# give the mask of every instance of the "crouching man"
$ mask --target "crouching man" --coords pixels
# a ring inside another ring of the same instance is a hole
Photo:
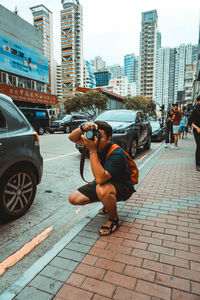
[[[111,140],[112,136],[112,127],[107,123],[103,121],[96,121],[93,123],[86,123],[70,133],[69,138],[72,142],[85,146],[89,152],[91,168],[94,176],[94,181],[79,188],[69,195],[69,200],[72,205],[84,205],[98,201],[103,203],[103,212],[107,212],[109,216],[108,221],[103,225],[99,231],[99,235],[110,235],[119,228],[119,221],[116,202],[119,201],[125,201],[132,195],[135,190],[130,178],[130,172],[128,166],[127,159],[124,151],[120,148],[115,149],[109,156],[108,159],[106,156],[112,144]],[[94,137],[94,140],[88,139],[85,133],[89,131],[98,131],[98,135]]]

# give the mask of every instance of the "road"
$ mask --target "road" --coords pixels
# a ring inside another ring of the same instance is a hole
[[[68,134],[58,133],[54,134],[46,134],[40,137],[40,145],[41,151],[44,161],[44,171],[42,181],[38,187],[36,197],[32,206],[25,216],[17,220],[0,226],[0,260],[1,262],[21,248],[40,233],[51,226],[53,227],[49,236],[28,255],[6,271],[0,278],[0,294],[6,289],[30,266],[40,257],[42,256],[76,224],[87,215],[89,210],[93,209],[96,203],[82,207],[73,207],[68,201],[69,194],[79,186],[84,184],[79,174],[80,155],[73,144],[68,139]],[[138,166],[142,163],[159,147],[161,143],[152,143],[151,150],[147,151],[140,149],[135,160]],[[84,171],[84,175],[87,180],[91,180],[92,176],[89,161],[89,159],[86,159]]]

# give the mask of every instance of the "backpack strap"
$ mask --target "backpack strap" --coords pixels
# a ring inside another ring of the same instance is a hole
[[[120,146],[116,144],[115,144],[111,145],[111,146],[108,151],[106,155],[106,160],[107,160],[111,153],[118,148],[120,148]]]

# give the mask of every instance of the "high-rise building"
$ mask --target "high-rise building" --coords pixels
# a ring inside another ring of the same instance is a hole
[[[96,87],[96,83],[93,67],[92,67],[90,62],[88,61],[84,61],[84,80],[83,87],[88,88],[94,88]]]
[[[106,62],[101,58],[103,57],[98,56],[96,57],[95,58],[91,60],[91,63],[94,68],[95,73],[96,72],[103,71],[105,70]]]
[[[196,100],[197,96],[200,95],[200,17],[199,19],[199,36],[198,41],[197,52],[196,69],[196,76],[193,89],[193,99]]]
[[[62,97],[64,98],[74,96],[76,92],[76,88],[79,86],[83,86],[83,14],[82,7],[78,0],[61,0],[63,6],[63,10],[61,12],[61,45],[62,83]]]
[[[128,54],[124,56],[124,70],[125,76],[129,77],[128,78],[128,82],[132,82],[135,81],[134,74],[135,76],[134,72],[135,74],[134,70],[135,66],[135,55],[133,54]]]
[[[115,64],[111,66],[107,66],[106,68],[111,74],[111,79],[116,78],[120,78],[124,76],[124,68],[117,64]]]
[[[153,100],[154,98],[155,71],[156,57],[156,50],[161,44],[161,36],[157,29],[157,22],[158,18],[156,10],[150,10],[152,11],[142,12],[142,24],[141,22],[142,29],[140,35],[140,94],[149,98]]]
[[[185,82],[186,78],[185,77],[186,65],[190,65],[194,63],[197,57],[197,46],[189,44],[187,45],[181,45],[175,48],[161,48],[157,50],[156,63],[156,70],[155,93],[155,102],[159,105],[165,105],[165,110],[167,110],[170,105],[176,102],[180,102],[180,95],[185,94]]]
[[[49,64],[49,79],[48,92],[53,93],[54,95],[55,91],[54,78],[55,76],[54,71],[54,67],[53,46],[53,21],[52,12],[43,5],[36,5],[38,6],[31,7],[30,10],[32,11],[34,24],[37,28],[42,31],[43,45],[43,54],[48,58]]]

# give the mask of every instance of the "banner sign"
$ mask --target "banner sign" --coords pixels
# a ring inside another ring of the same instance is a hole
[[[9,39],[2,36],[0,36],[0,70],[3,70],[12,73],[38,81],[45,83],[49,83],[49,76],[48,59],[44,56]]]

